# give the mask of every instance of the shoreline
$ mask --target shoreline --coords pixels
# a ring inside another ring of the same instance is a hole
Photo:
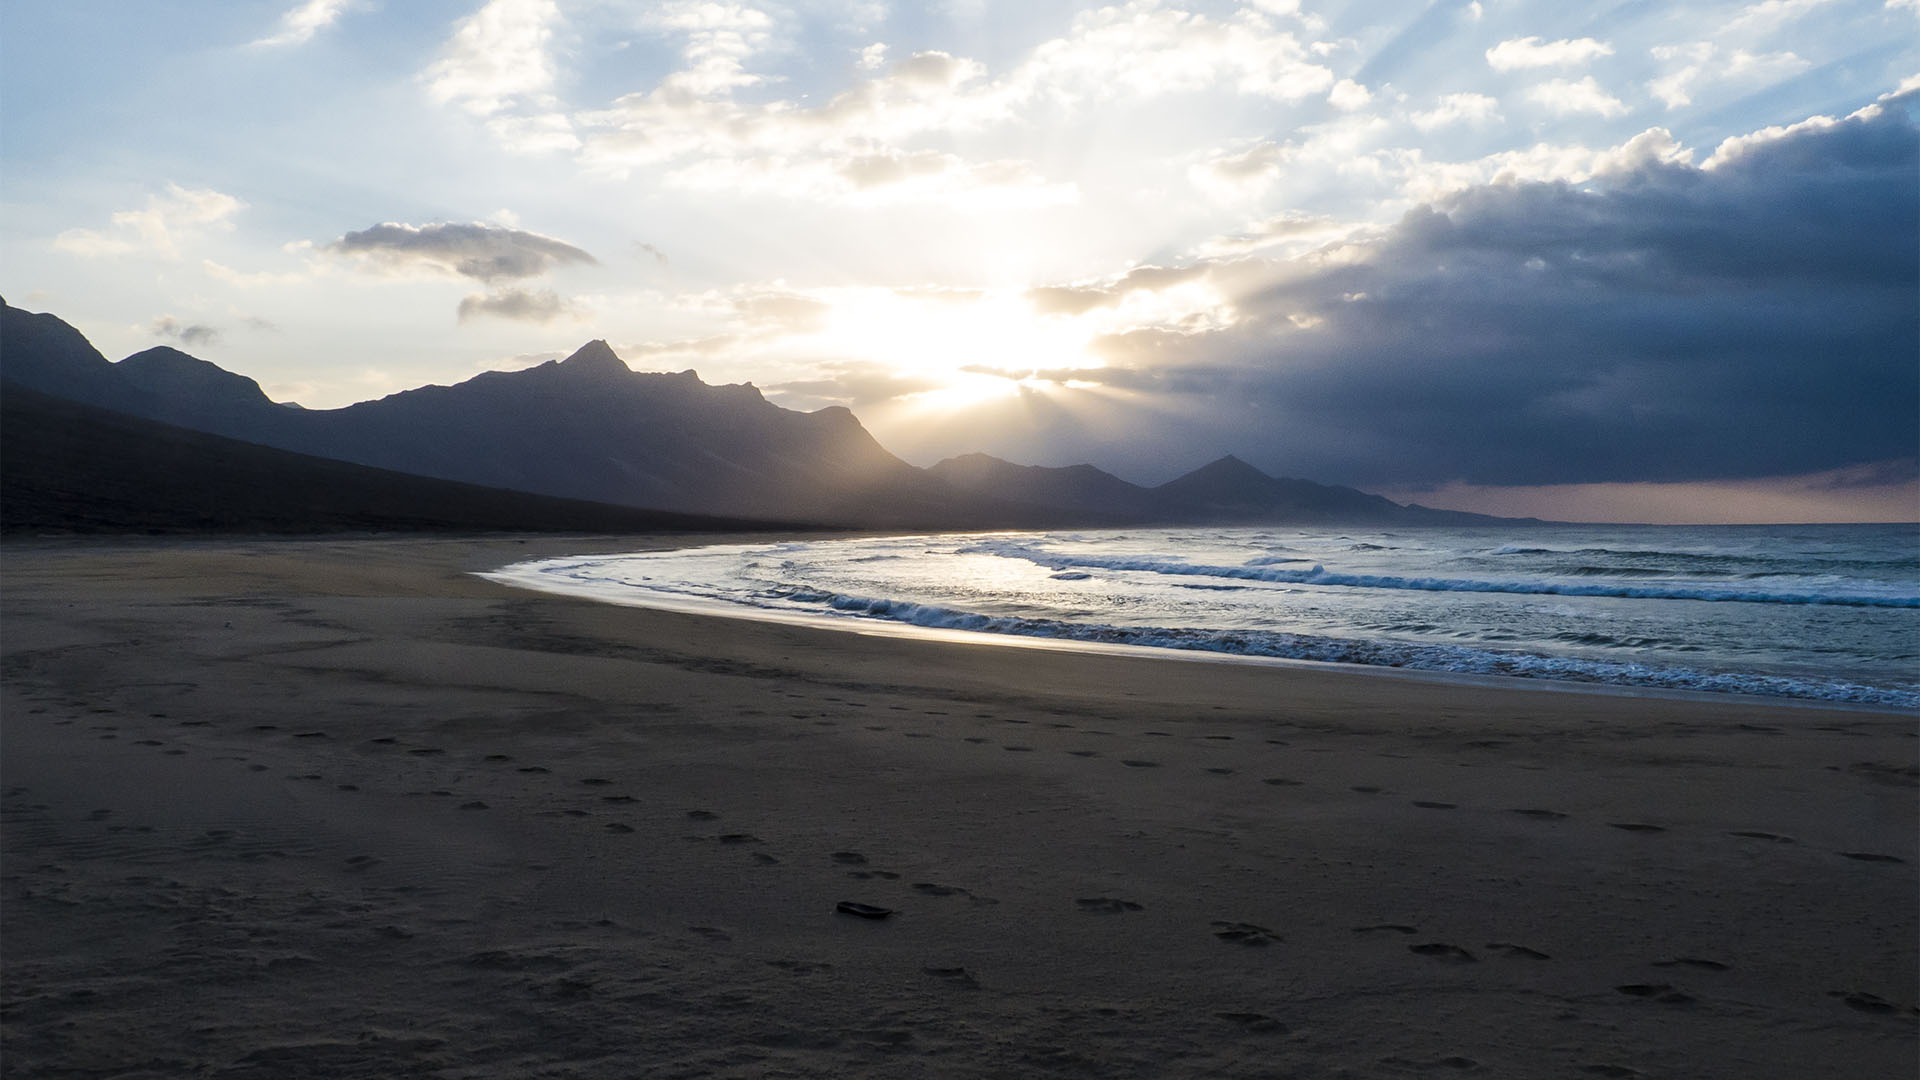
[[[7,543],[0,601],[0,907],[7,971],[0,1037],[21,1074],[399,1075],[1224,1076],[1584,1075],[1773,1078],[1896,1074],[1914,1061],[1920,964],[1920,752],[1913,716],[1763,699],[1696,701],[1373,677],[1314,664],[1140,664],[1138,658],[862,635],[549,596],[482,581],[473,573],[543,551],[632,550],[644,536]],[[842,900],[892,909],[877,922],[835,913]]]
[[[612,593],[594,587],[516,580],[505,572],[535,560],[521,560],[487,571],[475,571],[475,577],[508,587],[601,603],[725,619],[766,622],[835,632],[994,647],[1005,647],[1220,664],[1245,664],[1326,671],[1489,688],[1527,686],[1560,693],[1585,693],[1641,699],[1716,701],[1733,700],[1756,705],[1780,705],[1920,716],[1920,706],[1907,710],[1895,705],[1802,696],[1682,688],[1529,675],[1498,674],[1241,653],[1199,648],[1107,642],[1071,638],[929,626],[889,619],[831,615],[823,612],[789,611],[656,590],[633,590],[630,594]],[[649,552],[693,551],[732,543],[724,539],[714,542],[642,549]],[[764,542],[787,542],[781,537]]]

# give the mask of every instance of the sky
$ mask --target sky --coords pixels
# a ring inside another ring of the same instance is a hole
[[[1920,502],[1920,0],[1315,2],[949,3],[557,0],[283,0],[223,3],[66,1],[0,5],[0,296],[75,324],[111,359],[168,344],[258,380],[271,397],[319,409],[558,358],[602,337],[636,370],[696,370],[710,383],[750,382],[789,409],[849,405],[886,448],[921,466],[970,450],[1042,466],[1091,462],[1136,483],[1159,483],[1230,452],[1270,473],[1345,484],[1428,505],[1585,521],[1917,520]]]

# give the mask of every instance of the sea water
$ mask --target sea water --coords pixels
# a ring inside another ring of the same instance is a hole
[[[1744,693],[1920,709],[1920,526],[1896,525],[1675,527],[1581,525],[1410,529],[1185,528],[940,535],[729,545],[675,551],[569,557],[517,564],[487,576],[509,583],[627,603],[710,610],[855,628],[887,625],[1077,642],[1669,689]]]

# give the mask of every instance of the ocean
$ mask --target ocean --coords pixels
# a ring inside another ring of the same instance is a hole
[[[1557,526],[1412,529],[1182,528],[937,535],[713,546],[677,551],[569,557],[516,564],[485,576],[511,584],[617,602],[803,621],[851,629],[883,626],[1424,670],[1920,708],[1920,527],[1909,525],[1717,526]]]

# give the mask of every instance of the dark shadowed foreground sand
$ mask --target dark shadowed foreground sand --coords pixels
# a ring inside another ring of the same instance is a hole
[[[1913,716],[1471,686],[1396,677],[925,643],[620,608],[513,591],[466,575],[526,556],[636,547],[637,543],[547,539],[9,545],[4,551],[0,1028],[7,1076],[701,1076],[1910,1077],[1916,1062],[1916,730]],[[835,913],[842,900],[895,909],[879,921]]]

